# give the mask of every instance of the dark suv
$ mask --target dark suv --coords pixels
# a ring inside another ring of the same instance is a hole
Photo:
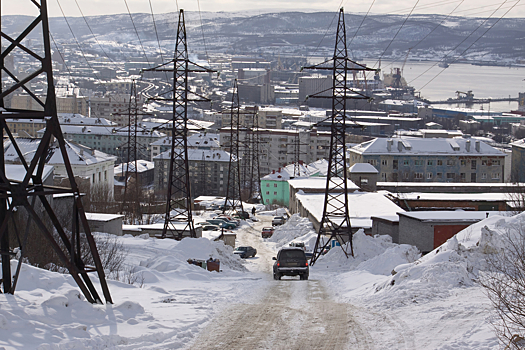
[[[299,275],[301,280],[307,280],[309,276],[309,268],[307,259],[304,250],[300,248],[296,247],[286,247],[281,249],[278,253],[277,257],[273,257],[273,260],[277,260],[276,261],[273,266],[273,276],[275,280],[280,280],[282,276],[295,276]]]

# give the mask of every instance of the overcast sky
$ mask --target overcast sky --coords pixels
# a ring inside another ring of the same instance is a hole
[[[256,12],[297,11],[314,10],[336,12],[342,5],[347,13],[361,12],[366,13],[374,0],[281,0],[178,0],[126,0],[131,13],[141,12],[150,13],[150,1],[155,13],[173,12],[177,10],[177,6],[188,11],[198,11],[200,6],[200,11],[237,11],[252,10]],[[504,17],[525,17],[525,1],[515,0],[500,1],[488,0],[376,0],[371,9],[371,13],[392,14],[408,14],[413,8],[417,4],[413,13],[425,13],[448,14],[452,11],[454,15],[463,16],[488,17],[499,18],[509,11]],[[79,6],[84,15],[100,15],[120,13],[127,13],[125,0],[76,0],[48,0],[48,5],[50,16],[62,16],[58,6],[59,1],[67,17],[80,16]],[[29,0],[1,0],[2,14],[30,14],[27,9],[35,8]],[[514,4],[518,5],[511,9]],[[501,8],[497,10],[501,4]]]

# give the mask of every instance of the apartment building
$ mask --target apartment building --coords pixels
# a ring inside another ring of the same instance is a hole
[[[398,137],[394,138],[379,138],[357,145],[347,150],[348,166],[358,163],[368,163],[374,166],[379,172],[379,181],[420,182],[449,182],[498,183],[504,181],[505,153],[490,146],[482,141],[471,138],[431,138]]]
[[[267,174],[274,170],[276,170],[296,161],[296,146],[298,137],[299,151],[299,159],[305,163],[310,163],[320,159],[327,158],[329,154],[330,138],[330,132],[319,131],[315,129],[309,130],[260,129],[258,130],[259,143],[259,164],[261,174]],[[230,128],[222,128],[220,131],[220,143],[223,149],[230,150]],[[239,137],[240,141],[246,145],[253,134],[251,130],[242,130]]]

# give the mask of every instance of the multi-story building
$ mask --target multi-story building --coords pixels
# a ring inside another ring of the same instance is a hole
[[[72,169],[74,176],[84,179],[88,183],[91,190],[97,187],[101,189],[105,189],[109,199],[113,199],[114,169],[114,164],[117,158],[102,152],[72,142],[66,141],[65,147]],[[46,160],[46,164],[54,167],[54,174],[56,182],[61,185],[60,178],[67,179],[67,172],[64,163],[63,157],[57,143],[51,145]],[[17,144],[27,161],[30,161],[34,155],[41,140],[34,138],[17,138]],[[11,163],[21,163],[17,153],[10,141],[6,141],[4,144],[6,162]]]
[[[187,137],[187,147],[192,148],[210,150],[220,150],[219,135],[212,133],[199,133]],[[151,160],[158,155],[171,149],[171,144],[172,140],[171,137],[165,137],[156,141],[151,144]]]
[[[327,158],[330,144],[330,132],[325,132],[314,129],[308,131],[304,130],[264,129],[259,129],[258,133],[260,142],[259,147],[259,159],[260,173],[267,174],[274,170],[285,167],[288,164],[296,162],[296,138],[299,137],[299,159],[305,163],[310,163],[320,159]],[[224,149],[229,150],[230,146],[230,128],[222,128],[220,131],[220,144]],[[242,130],[239,137],[240,141],[245,145],[250,137],[251,130]]]
[[[378,138],[358,145],[348,149],[348,166],[358,163],[368,163],[374,166],[378,171],[380,181],[418,182],[464,182],[495,183],[504,181],[504,174],[505,154],[479,140],[467,138],[433,138],[398,137],[394,138]]]
[[[226,195],[226,189],[228,180],[230,153],[221,150],[211,149],[192,148],[188,150],[188,160],[190,184],[192,191],[192,196],[195,197],[203,195],[212,196],[222,196]],[[169,167],[171,155],[171,149],[158,155],[153,158],[154,166],[154,186],[157,193],[167,190],[169,175]],[[237,162],[234,158],[232,161]]]
[[[521,139],[512,143],[512,147],[511,176],[511,182],[516,183],[525,183],[525,139]]]
[[[62,124],[61,129],[65,139],[70,140],[82,145],[119,157],[123,157],[127,146],[128,138],[128,133],[127,128],[118,128],[106,126],[98,126],[88,125],[84,126],[78,125],[66,125]],[[165,137],[164,133],[142,129],[138,131],[136,136],[140,159],[148,158],[150,154],[150,145],[161,138]],[[43,129],[38,131],[37,135],[41,138],[45,130]]]
[[[46,121],[41,119],[6,119],[6,122],[11,132],[17,134],[22,137],[37,137],[37,132],[46,126]],[[66,113],[58,113],[59,122],[62,125],[97,126],[115,127],[116,124],[104,118],[88,118],[80,114]]]

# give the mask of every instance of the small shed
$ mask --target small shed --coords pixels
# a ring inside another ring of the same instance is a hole
[[[94,213],[86,213],[86,217],[90,228],[92,232],[101,232],[108,233],[120,236],[123,234],[122,227],[123,215],[108,214]]]
[[[399,215],[386,215],[382,216],[371,216],[372,222],[372,229],[371,233],[373,236],[378,235],[388,235],[392,237],[392,243],[399,243]]]
[[[349,168],[349,177],[352,182],[359,186],[362,191],[375,192],[377,187],[378,170],[375,167],[368,163],[357,163]]]
[[[408,244],[416,246],[422,253],[427,253],[440,246],[460,231],[471,225],[499,212],[461,211],[418,211],[414,212],[399,212],[399,244]]]

